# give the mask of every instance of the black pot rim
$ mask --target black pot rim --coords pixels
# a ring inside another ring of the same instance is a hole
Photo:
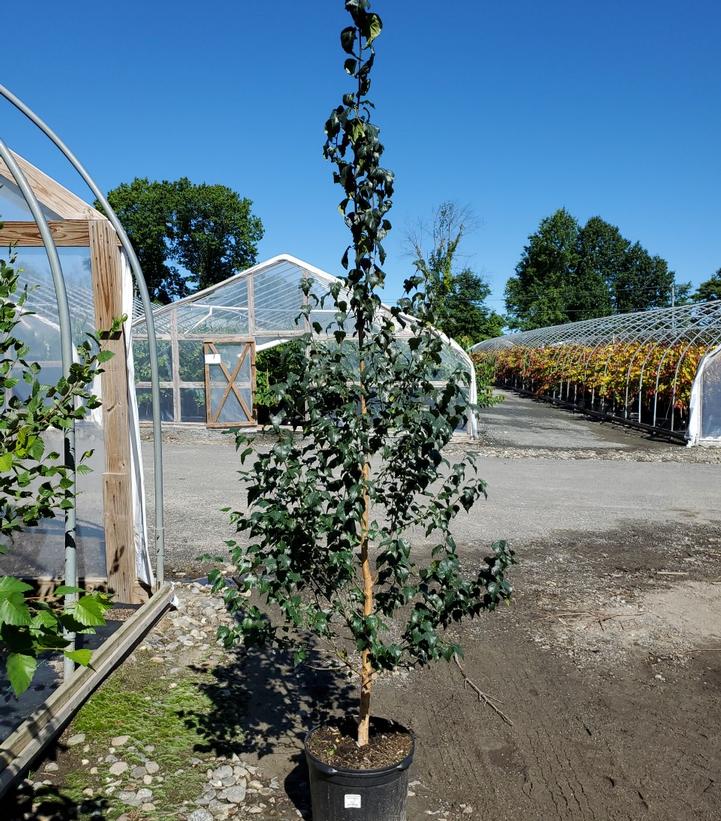
[[[407,733],[411,739],[411,750],[400,762],[380,768],[368,769],[358,769],[343,767],[336,767],[321,760],[308,749],[308,740],[312,734],[324,726],[331,725],[335,719],[330,719],[311,728],[306,734],[304,741],[305,754],[313,763],[317,767],[327,774],[346,774],[361,777],[378,775],[384,773],[389,773],[395,770],[404,770],[409,768],[414,758],[416,737],[413,731],[396,721],[375,717],[392,723],[399,729]]]

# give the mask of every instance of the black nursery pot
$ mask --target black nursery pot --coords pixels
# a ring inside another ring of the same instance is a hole
[[[398,723],[383,719],[371,718],[371,726],[377,730],[394,730],[408,733],[411,737],[412,746],[409,754],[400,762],[394,765],[377,769],[361,770],[332,767],[318,759],[308,748],[308,740],[318,727],[310,731],[305,738],[305,753],[309,771],[313,821],[406,821],[406,807],[408,784],[408,773],[415,751],[415,738],[412,732]]]

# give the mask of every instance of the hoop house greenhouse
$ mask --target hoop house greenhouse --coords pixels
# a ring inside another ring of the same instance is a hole
[[[302,337],[316,321],[331,337],[335,312],[333,308],[317,306],[312,310],[308,323],[301,315],[305,299],[301,282],[311,280],[311,294],[321,299],[337,279],[329,274],[290,255],[283,254],[256,265],[216,285],[154,311],[160,366],[162,417],[164,421],[179,423],[201,423],[211,427],[254,426],[256,422],[254,403],[256,353]],[[149,367],[145,320],[140,316],[133,324],[137,394],[141,420],[146,418],[150,408]],[[439,384],[453,370],[460,367],[469,374],[469,400],[476,402],[476,387],[473,363],[467,353],[453,340],[443,337],[445,344],[442,365],[438,375]],[[470,436],[476,435],[476,421],[472,414],[465,426]],[[404,330],[396,323],[399,344],[403,344]]]
[[[115,353],[91,389],[104,405],[75,424],[76,453],[93,452],[88,463],[91,472],[78,475],[75,545],[79,577],[92,581],[105,580],[121,601],[137,602],[147,597],[141,588],[151,589],[154,581],[148,550],[137,414],[128,386],[133,383],[132,361],[125,346],[129,322],[124,332],[104,344]],[[111,223],[96,210],[17,155],[11,155],[34,192],[55,244],[68,296],[73,358],[77,359],[76,349],[91,334],[110,328],[114,319],[131,314],[133,289],[130,271]],[[29,349],[27,359],[40,365],[43,384],[52,384],[62,376],[60,311],[49,258],[40,231],[8,165],[0,159],[0,243],[5,249],[4,260],[14,256],[22,287],[29,291],[17,331]],[[2,558],[3,568],[25,577],[55,579],[63,576],[64,559],[62,518],[55,518],[23,533],[22,549]],[[21,380],[12,391],[24,399],[30,387]],[[52,449],[62,452],[60,431],[53,438]]]
[[[548,327],[487,340],[474,346],[471,352],[474,359],[492,360],[498,384],[533,393],[537,396],[648,429],[688,439],[690,444],[721,442],[721,300],[666,309],[619,315]]]
[[[101,189],[65,143],[31,108],[0,84],[0,97],[53,146],[103,207],[104,214],[12,151],[0,136],[0,255],[3,262],[3,433],[2,437],[3,537],[7,551],[0,558],[3,637],[0,676],[4,708],[0,717],[0,796],[17,782],[83,703],[169,607],[174,589],[163,578],[164,533],[162,443],[152,307],[140,265],[127,235]],[[148,319],[152,361],[153,420],[154,552],[149,549],[130,331],[134,289]]]

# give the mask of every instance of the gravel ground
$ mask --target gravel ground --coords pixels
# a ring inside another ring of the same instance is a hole
[[[651,440],[638,432],[592,421],[534,401],[507,394],[502,403],[483,412],[479,442],[460,439],[447,448],[449,459],[471,449],[479,453],[480,475],[488,482],[488,499],[456,519],[455,534],[462,549],[470,551],[503,537],[518,545],[539,537],[563,537],[564,532],[610,530],[635,523],[660,525],[673,521],[718,524],[721,520],[717,491],[721,478],[721,449],[686,448],[682,445]],[[232,436],[202,429],[172,429],[166,430],[165,459],[166,499],[166,565],[172,577],[185,578],[202,577],[207,570],[196,560],[201,553],[222,553],[232,533],[223,507],[241,508],[245,499],[237,477],[239,463]],[[144,448],[148,490],[152,489],[152,445],[146,440]],[[258,445],[267,441],[261,434]]]
[[[190,821],[218,821],[239,816],[266,819],[298,819],[302,814],[287,797],[278,780],[238,754],[232,744],[220,745],[223,740],[213,735],[213,721],[198,721],[200,714],[189,694],[186,701],[181,694],[179,701],[184,720],[194,732],[187,736],[192,745],[169,758],[167,742],[144,743],[138,731],[137,716],[113,715],[116,734],[107,737],[103,725],[91,732],[82,710],[60,739],[52,756],[0,808],[0,816],[7,821],[23,821],[71,818],[106,818],[121,821],[174,818]],[[124,671],[131,671],[122,688],[126,694],[129,689],[136,701],[157,699],[158,681],[170,692],[179,687],[191,694],[193,687],[214,697],[201,701],[208,714],[235,709],[231,691],[214,691],[210,671],[218,667],[228,656],[214,638],[218,625],[229,621],[222,600],[211,595],[208,588],[193,583],[176,587],[176,605],[124,663]],[[177,799],[177,785],[183,781],[197,784],[194,795]],[[82,800],[72,798],[79,791],[77,772],[83,773]],[[236,742],[244,741],[240,731]]]

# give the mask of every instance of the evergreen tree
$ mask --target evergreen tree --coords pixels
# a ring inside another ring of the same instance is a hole
[[[702,302],[721,299],[721,267],[710,278],[699,285],[697,291],[692,295],[691,299],[696,302]]]

